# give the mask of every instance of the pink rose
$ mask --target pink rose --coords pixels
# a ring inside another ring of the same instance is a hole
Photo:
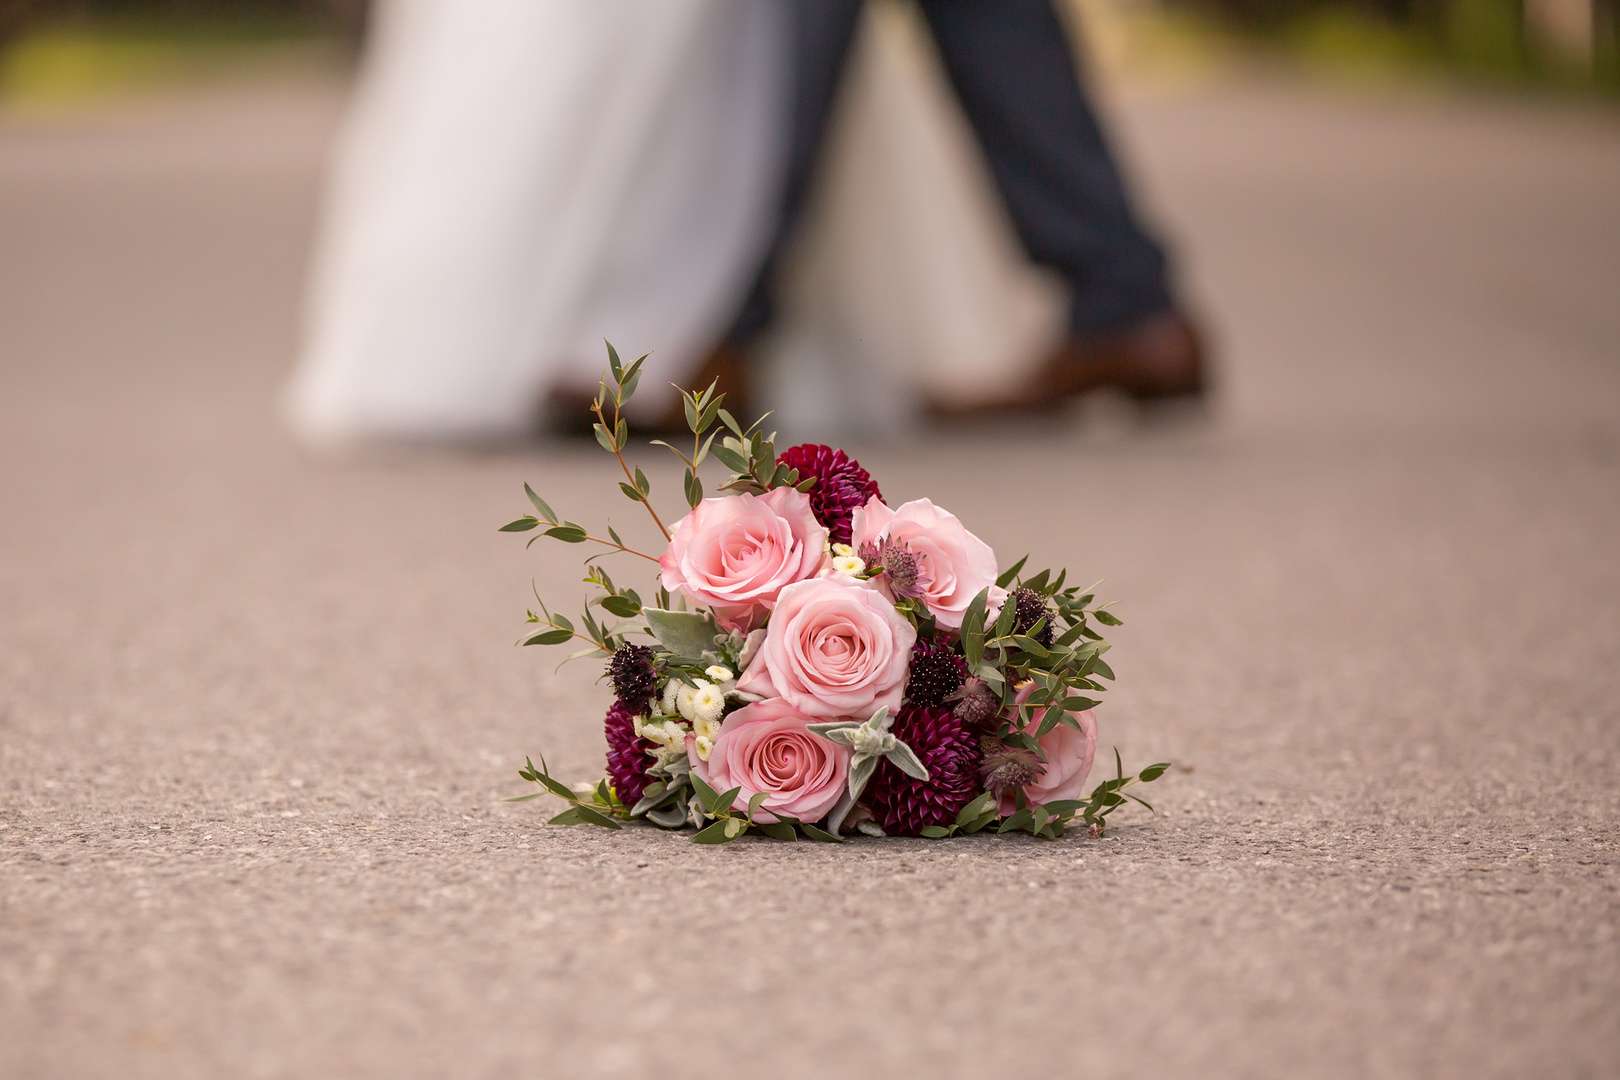
[[[921,599],[941,627],[959,630],[967,607],[979,591],[989,586],[987,613],[993,615],[1006,597],[1006,591],[994,585],[999,572],[993,549],[964,528],[959,519],[924,498],[906,503],[894,511],[875,497],[853,512],[853,545],[857,547],[886,538],[895,543],[904,543],[917,557],[925,573]]]
[[[805,715],[826,719],[852,717],[865,720],[882,705],[898,712],[916,631],[887,598],[872,589],[819,577],[782,588],[758,653],[737,683],[737,690],[765,697],[782,697]]]
[[[725,717],[707,762],[699,759],[692,736],[687,737],[688,756],[694,773],[720,793],[741,787],[732,809],[746,810],[751,797],[758,792],[769,792],[755,819],[768,823],[778,820],[774,811],[811,824],[826,815],[837,802],[847,782],[852,750],[809,732],[810,720],[781,698],[773,698],[743,706]]]
[[[773,608],[782,587],[813,576],[822,566],[828,533],[815,519],[808,494],[780,486],[761,496],[744,494],[705,499],[677,524],[666,552],[659,558],[664,588],[682,591],[691,602],[713,608],[722,620],[737,623],[745,629],[757,624],[759,616]]]
[[[1060,723],[1037,741],[1046,759],[1043,776],[1023,788],[1026,805],[1038,805],[1057,800],[1078,799],[1083,796],[1085,783],[1094,759],[1097,740],[1097,724],[1093,710],[1088,709],[1077,715],[1081,730]],[[1016,792],[1007,788],[998,795],[998,811],[1005,817],[1016,810]],[[1026,682],[1019,689],[1014,702],[1021,705],[1035,690],[1034,682]],[[1037,731],[1047,710],[1043,707],[1032,710],[1031,724],[1023,730]]]

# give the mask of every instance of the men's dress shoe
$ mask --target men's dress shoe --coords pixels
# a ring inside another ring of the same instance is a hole
[[[1201,397],[1207,388],[1206,364],[1201,336],[1187,318],[1173,309],[1120,329],[1069,339],[1041,364],[1033,378],[1004,396],[965,403],[925,402],[926,413],[932,418],[945,421],[1024,417],[1058,412],[1069,398],[1102,389],[1116,389],[1143,403]]]
[[[748,423],[750,380],[748,357],[743,349],[728,342],[722,342],[708,357],[685,389],[698,393],[718,379],[717,392],[727,395],[723,406],[742,423]],[[591,408],[596,393],[558,386],[548,394],[543,411],[543,421],[546,432],[557,436],[591,438],[596,418]],[[655,437],[689,434],[683,403],[678,397],[672,407],[660,416],[644,421],[630,420],[630,431],[638,436]]]

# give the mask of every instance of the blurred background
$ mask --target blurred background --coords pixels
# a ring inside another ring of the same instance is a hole
[[[572,607],[585,596],[576,559],[494,531],[526,508],[524,480],[573,520],[613,523],[633,546],[663,542],[616,491],[618,464],[589,440],[527,438],[328,455],[298,441],[284,406],[309,321],[312,265],[332,217],[332,179],[381,15],[357,0],[0,0],[0,1072],[7,1076],[517,1076],[542,1059],[601,1076],[670,1075],[668,1036],[680,1030],[708,1074],[845,1075],[1125,1072],[1194,1076],[1424,1077],[1607,1076],[1620,1048],[1620,274],[1620,97],[1615,0],[1075,0],[1087,77],[1144,216],[1165,240],[1182,297],[1209,334],[1213,394],[1203,410],[1144,410],[1120,393],[1089,394],[1058,414],[979,427],[905,428],[866,357],[929,366],[956,337],[943,317],[889,338],[817,325],[815,303],[907,308],[906,281],[884,271],[886,233],[813,208],[801,336],[779,340],[760,394],[790,438],[841,442],[897,502],[925,496],[954,511],[1009,564],[1025,552],[1124,601],[1103,730],[1127,766],[1174,760],[1146,812],[1099,844],[818,849],[730,846],[721,860],[663,836],[545,829],[535,803],[504,805],[526,753],[575,778],[602,768],[600,672],[513,645],[535,593]],[[833,162],[972,152],[912,6],[876,3],[854,62],[866,105],[835,120]],[[688,1025],[682,996],[628,977],[654,951],[704,984],[748,987],[731,1024]],[[636,444],[666,521],[684,504],[666,451]],[[758,916],[701,937],[684,920],[744,896]],[[1052,330],[1045,284],[1016,279],[1032,342]],[[949,207],[984,205],[982,174],[920,220],[955,227]],[[911,112],[882,109],[884,86],[934,87]],[[823,185],[837,198],[878,189],[853,165]],[[627,62],[581,83],[612,89],[643,71]],[[1006,256],[1006,229],[981,238],[989,265]],[[902,184],[884,194],[896,212],[923,205]],[[498,275],[455,294],[469,304],[499,289]],[[903,117],[927,117],[933,141],[914,144]],[[516,15],[547,5],[490,1],[476,8]],[[604,976],[626,1012],[596,1007]]]
[[[1459,78],[1508,87],[1556,88],[1610,95],[1620,90],[1615,0],[1071,0],[1092,22],[1093,47],[1107,62],[1149,66],[1282,65],[1299,72],[1353,79]],[[326,62],[354,54],[366,30],[367,0],[4,0],[0,5],[0,90],[12,105],[78,99],[173,84],[178,81]]]

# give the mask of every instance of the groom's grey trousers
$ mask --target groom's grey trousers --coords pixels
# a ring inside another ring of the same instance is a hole
[[[1070,43],[1051,0],[919,0],[951,83],[978,138],[1021,241],[1034,261],[1056,270],[1071,286],[1073,330],[1079,335],[1120,328],[1171,307],[1164,252],[1138,223],[1101,129],[1083,93]],[[789,154],[777,236],[730,338],[736,342],[751,339],[771,320],[771,283],[809,191],[823,137],[862,7],[862,0],[793,0],[796,74]]]

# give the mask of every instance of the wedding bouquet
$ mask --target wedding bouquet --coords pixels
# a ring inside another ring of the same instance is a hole
[[[568,658],[603,657],[616,699],[606,714],[607,777],[571,788],[528,760],[520,775],[542,788],[513,802],[552,793],[572,804],[550,822],[620,828],[623,820],[643,820],[672,830],[692,826],[698,843],[724,843],[754,830],[777,839],[841,840],[845,833],[942,837],[994,829],[1056,840],[1077,819],[1098,836],[1108,815],[1128,799],[1149,806],[1126,788],[1156,779],[1169,766],[1157,763],[1127,777],[1116,749],[1116,775],[1085,791],[1097,744],[1096,697],[1113,677],[1100,627],[1120,624],[1090,590],[1065,585],[1066,572],[1024,573],[1027,557],[1000,571],[993,551],[950,513],[923,498],[890,508],[868,471],[837,448],[802,444],[779,454],[758,421],[745,429],[725,408],[715,386],[681,395],[693,440],[690,453],[670,446],[685,465],[686,516],[668,528],[652,505],[648,477],[623,459],[629,428],[622,415],[647,357],[625,366],[609,344],[609,364],[593,407],[596,439],[621,463],[625,496],[644,505],[668,543],[659,555],[634,550],[609,526],[603,538],[560,516],[526,483],[533,510],[502,530],[603,547],[587,559],[586,582],[596,588],[578,624],[541,603],[523,645],[585,644]],[[597,559],[623,553],[658,563],[659,582],[649,603],[634,588],[620,588]],[[699,469],[711,456],[731,472],[715,497],[705,498]]]

